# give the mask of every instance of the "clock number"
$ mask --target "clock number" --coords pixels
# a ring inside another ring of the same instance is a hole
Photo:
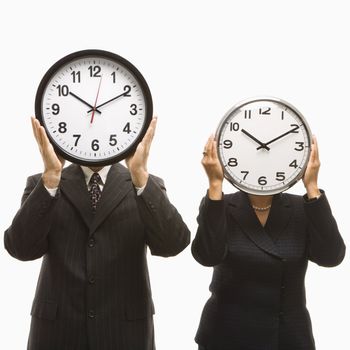
[[[58,95],[61,96],[67,96],[69,93],[69,89],[67,85],[58,85],[57,87],[58,91]]]
[[[247,119],[251,119],[251,110],[245,110],[244,113],[244,118]]]
[[[81,75],[80,71],[72,71],[71,74],[73,78],[73,83],[80,83],[81,81]]]
[[[90,72],[90,77],[101,77],[100,73],[101,71],[101,67],[97,65],[93,66],[89,66],[88,68]]]
[[[238,162],[236,158],[229,158],[228,164],[230,167],[234,167],[238,165]]]
[[[130,107],[131,111],[130,109],[130,114],[132,115],[136,115],[138,113],[137,106],[136,104],[132,104]]]
[[[243,178],[244,181],[249,173],[249,171],[241,171],[242,174],[245,174]]]
[[[232,123],[231,121],[230,126],[230,131],[238,131],[239,129],[239,123],[235,122],[237,123]]]
[[[298,128],[299,130],[299,125],[295,124],[292,124],[289,126],[294,127],[293,131],[290,132],[292,133],[299,133]]]
[[[232,147],[233,146],[233,142],[232,141],[227,139],[228,140],[224,140],[223,143],[225,149],[228,149]]]
[[[295,142],[296,146],[297,144],[298,146],[297,148],[293,148],[295,149],[293,150],[300,151],[304,150],[304,142]]]
[[[111,146],[115,146],[117,143],[116,134],[111,134],[113,135],[110,135],[109,143]]]
[[[113,83],[116,83],[116,72],[112,72],[111,75],[113,78]]]
[[[276,180],[279,181],[284,181],[285,179],[285,172],[277,172],[276,175]]]
[[[266,176],[260,176],[258,180],[258,183],[261,185],[266,185],[267,183]]]
[[[125,85],[124,88],[124,92],[125,90],[124,95],[124,96],[129,97],[130,97],[132,96],[128,93],[131,91],[131,87],[129,85]]]
[[[72,136],[76,138],[74,145],[75,146],[79,145],[78,144],[78,142],[81,136],[81,134],[75,134]]]
[[[123,129],[123,132],[125,132],[129,134],[131,132],[130,127],[130,122],[128,122]]]
[[[259,109],[259,115],[271,115],[270,110],[271,112],[271,108],[269,107],[264,108],[266,109],[260,108]]]
[[[67,129],[67,124],[65,122],[61,122],[57,125],[59,126],[58,131],[61,133],[66,133]]]
[[[58,115],[60,111],[60,108],[58,104],[54,104],[51,106],[52,112],[53,115]]]
[[[95,139],[92,141],[91,147],[93,151],[98,151],[99,149],[99,140]]]
[[[298,161],[294,160],[289,164],[289,167],[292,167],[297,168],[298,167],[297,162]]]

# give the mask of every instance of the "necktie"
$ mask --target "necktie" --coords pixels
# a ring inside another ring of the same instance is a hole
[[[90,189],[89,191],[91,203],[92,210],[94,213],[96,212],[97,204],[101,197],[101,190],[99,186],[99,183],[102,183],[102,181],[98,173],[93,173],[93,174],[90,179],[89,184]]]

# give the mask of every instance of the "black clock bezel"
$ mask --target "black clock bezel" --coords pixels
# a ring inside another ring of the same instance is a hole
[[[305,163],[296,177],[284,186],[281,188],[274,190],[264,190],[264,191],[252,189],[245,186],[235,180],[226,169],[220,155],[220,149],[221,145],[217,141],[217,151],[220,163],[223,169],[225,179],[238,189],[246,193],[256,195],[273,195],[284,192],[296,184],[303,176],[306,170],[309,159],[311,154],[312,134],[311,130],[305,118],[301,112],[290,103],[282,99],[274,97],[268,96],[259,96],[257,97],[249,98],[242,101],[236,104],[228,111],[225,114],[222,118],[216,130],[215,140],[219,140],[223,129],[227,121],[234,112],[251,103],[258,102],[271,102],[283,105],[289,109],[301,120],[304,125],[305,129],[308,139],[310,147],[309,147]]]
[[[35,102],[35,114],[41,125],[46,129],[46,127],[43,116],[42,106],[43,96],[49,82],[54,74],[62,67],[77,59],[93,57],[96,58],[105,58],[114,61],[123,66],[132,73],[140,85],[145,100],[146,108],[145,120],[140,134],[136,137],[134,142],[126,150],[115,156],[101,160],[89,161],[73,156],[65,151],[58,145],[56,143],[53,137],[47,131],[47,135],[56,153],[68,161],[76,164],[88,166],[103,166],[113,164],[121,161],[134,153],[138,144],[142,141],[142,139],[145,134],[152,119],[153,113],[153,107],[152,96],[148,85],[145,79],[138,69],[133,64],[123,57],[108,51],[96,49],[86,49],[69,54],[63,57],[50,67],[41,80],[36,93]]]

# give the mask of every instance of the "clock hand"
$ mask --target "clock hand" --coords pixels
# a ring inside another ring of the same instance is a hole
[[[275,138],[264,144],[266,146],[289,134],[293,132],[299,128],[299,126],[296,126],[296,127],[286,132]],[[261,146],[256,149],[259,150],[259,149],[264,147]]]
[[[94,119],[94,115],[97,107],[96,106],[100,90],[102,80],[102,76],[101,76],[98,88],[96,97],[94,105],[92,112],[91,121],[90,119],[90,124],[92,124]]]
[[[81,98],[75,94],[71,92],[68,93],[83,103],[91,108],[93,108],[93,106],[88,103]],[[95,109],[97,113],[101,114],[101,113],[97,108]],[[92,112],[92,109],[91,110]]]
[[[261,146],[257,149],[264,148],[267,150],[271,150],[269,149],[271,148],[267,147],[267,144],[265,144],[260,141],[244,129],[241,129],[241,131],[249,137],[260,145]]]
[[[105,102],[97,106],[96,108],[99,108],[119,98],[128,94],[130,92],[128,91],[126,92],[125,92]],[[89,110],[88,112],[92,111],[93,110]]]

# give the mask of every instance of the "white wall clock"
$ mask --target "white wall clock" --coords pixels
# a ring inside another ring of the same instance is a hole
[[[38,88],[35,103],[35,110],[36,116],[45,128],[49,138],[57,153],[67,160],[78,164],[95,166],[115,163],[125,158],[133,152],[144,135],[151,120],[153,111],[151,93],[145,80],[137,68],[125,59],[113,53],[100,50],[86,50],[73,53],[61,59],[50,68],[43,78]]]
[[[224,170],[225,178],[239,189],[245,192],[258,195],[272,195],[286,190],[295,184],[303,175],[309,160],[312,138],[310,129],[305,119],[299,111],[289,103],[278,98],[266,97],[260,97],[243,101],[228,111],[221,121],[217,129],[216,136],[219,158]]]

